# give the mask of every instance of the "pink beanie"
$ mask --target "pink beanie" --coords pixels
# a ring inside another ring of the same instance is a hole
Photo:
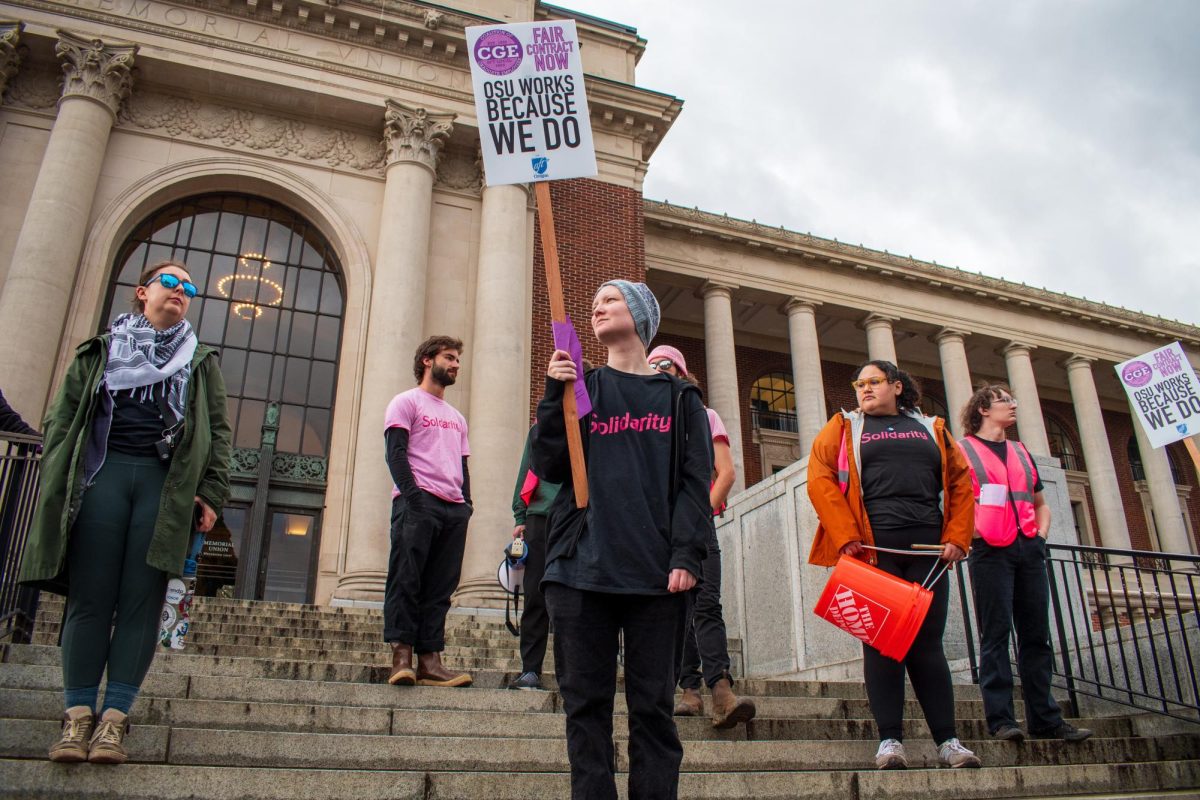
[[[648,357],[648,361],[651,362],[665,358],[671,360],[675,365],[681,375],[688,375],[686,362],[682,353],[677,349],[668,345],[659,345],[652,350]]]

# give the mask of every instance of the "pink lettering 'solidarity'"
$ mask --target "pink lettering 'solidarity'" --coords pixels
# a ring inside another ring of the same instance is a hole
[[[671,429],[672,418],[662,416],[652,413],[639,417],[633,417],[627,412],[622,416],[613,416],[603,421],[594,416],[591,423],[590,433],[603,436],[630,430],[637,432],[648,432],[669,433]]]

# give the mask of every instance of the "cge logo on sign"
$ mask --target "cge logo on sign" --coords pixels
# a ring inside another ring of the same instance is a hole
[[[1136,388],[1144,386],[1152,380],[1153,376],[1153,369],[1149,364],[1143,361],[1135,360],[1126,365],[1122,371],[1122,379],[1126,385]]]
[[[477,40],[473,52],[476,63],[485,71],[494,75],[508,75],[515,71],[521,64],[523,57],[520,40],[511,32],[501,29],[487,31]]]

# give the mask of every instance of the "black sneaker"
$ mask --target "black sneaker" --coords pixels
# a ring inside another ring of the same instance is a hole
[[[997,740],[1009,741],[1020,744],[1025,738],[1025,732],[1017,726],[1004,724],[990,735]]]
[[[1053,729],[1046,731],[1034,733],[1034,738],[1039,739],[1056,739],[1071,742],[1081,742],[1091,737],[1093,733],[1090,729],[1082,728],[1077,728],[1064,720],[1060,725]]]
[[[529,672],[524,672],[509,684],[509,689],[524,690],[542,690],[543,688],[540,677],[537,673],[531,671]]]

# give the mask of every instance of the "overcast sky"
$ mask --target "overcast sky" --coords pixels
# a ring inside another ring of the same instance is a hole
[[[1200,3],[1193,0],[939,0],[842,0],[646,2],[642,0],[559,0],[562,6],[634,26],[649,42],[636,74],[639,85],[682,97],[685,109],[651,160],[644,196],[848,241],[1200,325]]]

